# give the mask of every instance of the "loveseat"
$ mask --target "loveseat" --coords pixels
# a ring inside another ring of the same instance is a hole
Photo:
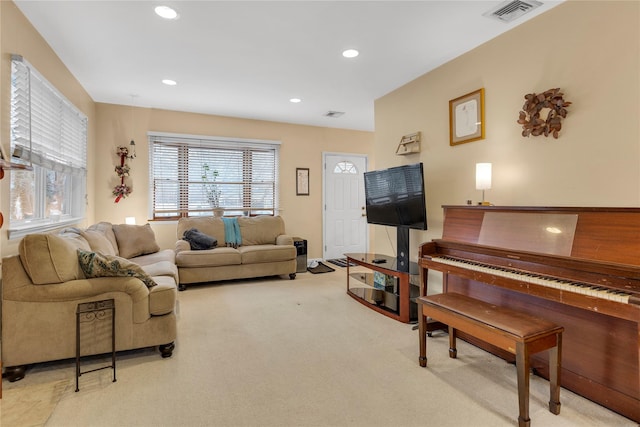
[[[237,279],[284,275],[288,275],[290,279],[295,279],[297,266],[296,260],[297,252],[293,242],[293,238],[285,233],[285,224],[280,216],[263,215],[254,217],[240,217],[236,219],[240,237],[237,242],[229,243],[223,219],[218,217],[198,217],[180,218],[177,227],[176,259],[180,280],[180,290],[184,290],[190,284]],[[216,240],[217,245],[210,249],[192,249],[192,243],[184,239],[186,231],[194,229]]]
[[[115,299],[115,341],[116,351],[158,346],[163,357],[171,357],[176,336],[176,319],[175,310],[179,278],[173,249],[160,250],[149,224],[143,226],[102,222],[85,229],[67,229],[60,233],[40,233],[25,236],[19,244],[19,255],[3,258],[2,267],[2,362],[10,382],[24,378],[26,365],[41,362],[72,358],[76,355],[76,311],[79,303]],[[111,352],[111,333],[104,333],[99,324],[112,322],[94,322],[87,328],[96,330],[82,339],[81,356]]]

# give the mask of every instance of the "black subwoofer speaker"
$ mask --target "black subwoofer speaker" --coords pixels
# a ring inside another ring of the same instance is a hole
[[[294,245],[296,247],[297,257],[297,266],[296,273],[307,272],[307,240],[302,239],[298,237],[293,237]]]

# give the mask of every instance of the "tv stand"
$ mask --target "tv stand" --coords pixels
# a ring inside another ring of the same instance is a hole
[[[397,258],[379,254],[369,253],[347,253],[347,293],[357,301],[382,314],[404,323],[409,323],[417,320],[417,306],[414,299],[419,296],[419,269],[417,263],[409,263],[409,269],[403,261],[399,262]],[[374,272],[381,273],[391,278],[385,286],[374,282]],[[363,271],[353,272],[350,268],[351,263],[364,267],[370,271]],[[355,279],[356,285],[351,285],[351,279]]]

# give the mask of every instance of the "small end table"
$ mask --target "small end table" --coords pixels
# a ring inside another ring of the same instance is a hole
[[[116,363],[115,340],[115,307],[114,298],[105,300],[83,303],[78,304],[76,312],[76,392],[79,392],[79,377],[83,374],[109,368],[113,369],[113,382],[116,382]],[[80,327],[81,323],[85,323],[104,320],[110,313],[112,322],[111,329],[112,347],[111,356],[111,365],[101,367],[83,372],[80,369]]]

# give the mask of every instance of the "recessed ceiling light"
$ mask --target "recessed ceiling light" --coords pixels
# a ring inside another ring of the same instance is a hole
[[[173,20],[178,18],[178,14],[177,11],[172,8],[168,6],[157,6],[154,10],[156,14],[165,19]]]
[[[342,55],[346,58],[354,58],[358,56],[359,54],[359,52],[357,50],[353,49],[348,49],[344,51],[343,51]]]
[[[291,98],[289,101],[292,103],[300,103],[302,100],[299,98]]]
[[[168,79],[164,79],[163,78],[162,83],[166,85],[173,86],[177,85],[177,82],[174,80]]]

